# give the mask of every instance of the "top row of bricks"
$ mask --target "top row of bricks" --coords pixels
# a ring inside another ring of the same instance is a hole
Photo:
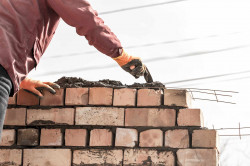
[[[34,105],[47,106],[62,106],[87,105],[118,106],[134,107],[161,106],[177,106],[191,108],[191,97],[189,93],[185,90],[166,89],[162,90],[148,89],[133,89],[127,88],[117,89],[101,87],[95,87],[91,88],[76,88],[56,89],[56,94],[54,95],[47,91],[43,92],[44,97],[40,100],[32,94],[27,92],[21,89],[14,97],[10,97],[9,101],[9,105],[36,106]]]

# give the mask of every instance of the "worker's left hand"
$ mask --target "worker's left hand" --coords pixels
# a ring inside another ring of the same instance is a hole
[[[120,56],[116,58],[112,58],[121,66],[121,68],[128,72],[133,76],[136,78],[140,78],[138,77],[143,76],[146,70],[146,69],[145,65],[144,65],[139,57],[135,57],[128,55],[122,48],[122,52]]]
[[[43,96],[39,90],[43,90],[44,89],[49,91],[50,93],[54,94],[57,92],[52,88],[58,89],[61,87],[57,84],[50,82],[42,82],[38,80],[34,80],[27,78],[26,78],[21,82],[20,87],[21,88],[28,92],[33,94],[34,95],[39,98],[42,98]]]

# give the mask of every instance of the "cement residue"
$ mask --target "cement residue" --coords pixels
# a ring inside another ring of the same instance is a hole
[[[57,83],[62,88],[72,88],[89,87],[126,87],[132,88],[139,87],[159,87],[163,88],[166,86],[160,82],[146,83],[135,83],[131,85],[122,84],[120,81],[110,80],[106,79],[97,81],[88,81],[81,78],[73,77],[63,77],[59,79],[54,83]]]

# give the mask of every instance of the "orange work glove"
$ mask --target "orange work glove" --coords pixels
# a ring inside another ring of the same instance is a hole
[[[145,65],[144,65],[139,57],[135,57],[128,55],[122,48],[122,52],[121,55],[115,58],[113,58],[121,67],[123,69],[132,75],[136,78],[140,78],[138,77],[143,76],[146,70],[146,69]]]
[[[26,78],[21,82],[20,87],[22,89],[23,89],[28,92],[33,94],[34,95],[39,98],[42,98],[43,96],[39,90],[41,90],[45,89],[49,91],[50,93],[55,94],[56,92],[53,88],[59,89],[60,87],[59,85],[54,83],[48,82],[42,82],[37,80],[33,80],[28,78]]]

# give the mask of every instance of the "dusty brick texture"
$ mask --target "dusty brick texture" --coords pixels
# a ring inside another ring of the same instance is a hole
[[[0,149],[0,165],[3,166],[21,166],[22,160],[22,150],[20,149]]]
[[[28,109],[27,112],[27,124],[30,125],[54,125],[56,124],[61,125],[73,125],[74,123],[74,109],[72,108],[53,108],[49,109]]]
[[[17,95],[16,94],[12,97],[9,97],[8,104],[9,105],[16,105],[16,99]]]
[[[91,130],[90,135],[90,146],[112,146],[112,132],[110,130],[106,129],[93,129],[95,130]]]
[[[85,129],[66,129],[65,132],[65,146],[86,146],[87,132],[87,130]]]
[[[65,101],[65,105],[87,105],[88,103],[89,96],[89,92],[88,88],[67,88],[66,91]]]
[[[38,143],[39,137],[39,133],[38,129],[20,129],[19,128],[18,133],[17,145],[31,146],[35,146],[38,145],[39,141]]]
[[[123,126],[124,124],[124,109],[122,108],[103,107],[77,107],[76,110],[76,117],[75,119],[76,125],[97,125],[116,126]]]
[[[125,149],[124,154],[124,160],[123,165],[127,166],[134,165],[160,165],[175,166],[175,160],[174,156],[172,152],[165,151],[161,151],[144,149]]]
[[[218,166],[218,153],[216,149],[181,149],[177,151],[177,160],[178,166]]]
[[[179,112],[177,120],[178,126],[195,126],[204,127],[204,124],[203,115],[200,109],[180,109]]]
[[[64,104],[64,89],[54,89],[56,90],[56,94],[51,94],[49,91],[45,90],[43,92],[43,97],[40,101],[40,105],[43,106],[63,106]]]
[[[188,130],[182,129],[178,129],[176,130],[167,130],[165,133],[165,147],[176,148],[189,148],[189,135]]]
[[[138,139],[138,133],[136,129],[124,128],[118,128],[116,129],[115,146],[128,147],[133,147],[137,145]]]
[[[137,105],[138,106],[160,106],[161,104],[161,95],[163,94],[162,90],[146,89],[140,89],[139,91],[138,89]]]
[[[122,165],[123,153],[123,151],[121,150],[111,150],[95,149],[92,149],[88,150],[75,150],[73,154],[73,162],[74,166],[91,165]]]
[[[13,129],[6,129],[2,131],[1,139],[0,142],[0,146],[10,146],[14,144],[15,142],[15,135],[16,137],[15,130]]]
[[[190,94],[191,93],[189,93],[185,90],[168,89],[165,89],[164,92],[164,105],[171,106],[180,106],[190,108],[192,103],[190,102],[192,102],[192,98]]]
[[[43,129],[41,130],[40,145],[43,146],[61,146],[62,144],[62,136],[61,129]]]
[[[163,132],[159,129],[149,129],[151,130],[147,130],[140,133],[140,139],[139,146],[142,147],[162,147],[163,145]]]
[[[71,150],[69,149],[24,149],[23,160],[23,166],[71,166]]]
[[[39,105],[39,98],[32,94],[22,89],[18,91],[17,96],[17,105],[31,106],[35,105]]]
[[[92,105],[112,105],[113,95],[113,88],[106,88],[100,87],[96,87],[94,88],[90,88],[89,91],[89,104]]]
[[[194,130],[192,134],[192,147],[198,147],[211,148],[215,148],[219,146],[219,142],[218,138],[219,138],[218,134],[216,130]]]
[[[123,88],[121,89],[114,89],[114,98],[113,105],[116,106],[135,106],[136,98],[136,89]]]
[[[10,108],[12,109],[7,109],[5,118],[4,123],[4,125],[10,125],[21,126],[25,126],[26,124],[26,108]]]
[[[162,127],[166,127],[175,126],[176,112],[174,109],[166,109],[148,108],[127,108],[125,111],[125,126],[145,126]]]

